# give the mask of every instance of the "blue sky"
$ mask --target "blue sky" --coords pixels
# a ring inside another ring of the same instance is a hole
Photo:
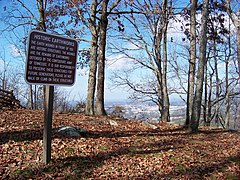
[[[110,79],[112,71],[116,71],[122,68],[128,68],[129,64],[126,59],[122,59],[117,61],[114,60],[119,58],[119,54],[114,56],[107,56],[108,61],[106,70],[105,97],[106,101],[123,100],[127,99],[130,94],[129,89],[119,87],[113,89]],[[12,67],[17,66],[18,70],[21,66],[23,73],[25,65],[23,61],[19,56],[18,49],[13,45],[12,40],[16,41],[15,37],[13,35],[11,39],[7,32],[0,35],[1,40],[0,49],[0,67],[2,67],[1,55],[5,52],[5,57],[9,63]],[[73,87],[62,87],[71,93],[71,97],[80,100],[84,100],[86,96],[87,92],[87,85],[88,73],[86,69],[77,71],[76,81]],[[175,38],[173,39],[180,39],[184,36],[179,33],[181,24],[174,23],[169,25],[173,27],[170,31],[170,36]],[[5,8],[9,8],[10,5],[16,1],[14,0],[0,0],[0,19],[4,15],[5,11],[4,12]],[[79,45],[80,48],[84,48],[87,44],[81,43]],[[0,20],[0,29],[4,28],[5,26]],[[136,73],[134,78],[139,79],[142,77]],[[179,99],[177,95],[170,97],[173,99]],[[34,5],[33,1],[25,0],[31,3],[30,6]],[[22,34],[21,29],[17,33]],[[182,4],[181,2],[181,6],[183,6]]]
[[[111,81],[110,82],[111,73],[121,69],[128,68],[129,64],[129,62],[125,59],[124,58],[116,61],[114,60],[117,59],[122,56],[120,55],[114,55],[112,56],[107,56],[108,61],[106,69],[105,93],[105,97],[106,101],[112,101],[117,100],[115,101],[123,100],[127,99],[131,94],[128,90],[130,89],[126,88],[118,87],[117,88],[113,88]],[[84,70],[78,70],[77,73],[76,80],[75,84],[71,87],[62,87],[67,90],[71,92],[71,97],[77,99],[84,100],[87,94],[87,87],[88,73],[86,69],[82,69]],[[6,57],[10,63],[11,66],[20,65],[23,69],[22,71],[24,71],[24,65],[23,61],[19,56],[18,52],[17,51],[18,49],[11,43],[13,42],[9,42],[9,37],[8,33],[4,33],[1,38],[1,46],[0,44],[1,49],[5,49]],[[0,9],[10,8],[11,4],[15,2],[15,0],[5,1],[7,0],[0,0]],[[178,29],[176,30],[172,30],[171,35],[169,36],[174,36],[175,38],[177,35],[180,40],[182,36],[183,35],[179,36]],[[135,73],[132,77],[137,80],[141,79],[142,77],[141,76],[142,72],[137,72],[139,73]],[[78,47],[83,48],[87,45],[84,43],[80,43]],[[26,0],[31,3],[33,4],[28,4],[30,7],[34,5],[33,1],[30,1]],[[5,25],[1,23],[1,27],[5,27]],[[177,24],[179,25],[171,25],[174,26],[178,26],[178,27],[182,24]],[[177,96],[172,96],[172,98],[177,98]],[[18,31],[18,33],[20,33],[21,34],[22,33]],[[19,27],[20,31],[22,30]],[[4,13],[4,11],[1,12]]]
[[[25,64],[23,59],[19,56],[18,50],[11,41],[17,41],[17,39],[13,36],[9,36],[8,32],[4,32],[6,33],[0,34],[1,41],[0,48],[0,71],[2,71],[3,66],[3,62],[2,57],[3,59],[5,57],[6,61],[9,65],[11,69],[15,69],[15,66],[20,67],[21,67],[22,71],[24,71]],[[62,86],[62,88],[66,89],[66,90],[71,92],[71,97],[78,100],[84,100],[87,94],[87,87],[88,71],[85,69],[81,70],[77,70],[76,80],[74,85],[71,87],[66,87]],[[117,100],[127,99],[127,98],[129,94],[122,89],[120,88],[116,89],[112,89],[109,80],[108,71],[107,69],[106,76],[105,93],[105,97],[106,101],[110,101]],[[14,0],[9,0],[11,1],[4,0],[0,0],[0,17],[3,17],[4,14],[6,9],[10,8],[10,6],[16,1]],[[0,22],[0,27],[1,30],[7,26],[1,21]],[[31,3],[33,3],[29,6],[34,5],[33,1],[27,1]],[[21,28],[19,28],[18,33],[22,34],[21,33]],[[80,43],[81,48],[86,45]],[[3,53],[4,54],[6,55],[3,57]]]
[[[110,60],[107,66],[106,69],[105,97],[106,101],[123,100],[127,99],[130,95],[129,88],[125,89],[121,87],[115,88],[112,87],[112,83],[110,82],[111,72],[114,71],[118,70],[122,68],[126,68],[128,66],[125,59],[117,61],[116,62],[114,59],[118,58],[115,56],[111,56],[113,57],[106,57]],[[11,38],[7,32],[4,33],[0,35],[1,40],[0,51],[1,54],[5,53],[5,59],[14,70],[17,65],[17,68],[21,67],[22,74],[23,73],[24,73],[25,62],[24,64],[25,59],[22,59],[19,54],[18,49],[13,43],[12,41],[17,41],[16,37],[11,34]],[[81,99],[79,100],[85,99],[85,98],[87,94],[87,87],[88,73],[86,69],[82,69],[84,70],[78,70],[77,73],[76,80],[75,84],[71,87],[62,87],[67,90],[71,92],[71,96],[72,98]],[[13,3],[17,3],[16,2],[15,0],[6,1],[8,0],[0,0],[0,7],[1,11],[0,15],[3,16],[5,12],[5,10],[8,10]],[[18,28],[17,34],[18,33],[22,35],[24,34],[20,31],[24,30],[22,28]],[[6,27],[6,25],[0,21],[1,29]],[[34,6],[34,5],[33,1],[27,1],[30,2],[29,7]],[[79,45],[80,49],[81,48],[87,44],[81,43]],[[135,79],[141,78],[137,73],[134,77]],[[2,61],[0,57],[0,64],[2,64]],[[111,61],[112,60],[114,60],[114,64]]]

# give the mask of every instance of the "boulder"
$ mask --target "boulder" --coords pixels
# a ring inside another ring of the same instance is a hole
[[[86,136],[86,135],[90,133],[86,130],[81,128],[78,128],[70,126],[64,126],[66,127],[62,127],[57,130],[58,133],[65,136],[76,137]]]
[[[157,126],[146,121],[142,121],[142,124],[150,128],[156,130],[154,129],[158,129],[158,126]]]
[[[117,122],[113,120],[109,120],[109,124],[112,126],[118,126],[118,123]]]

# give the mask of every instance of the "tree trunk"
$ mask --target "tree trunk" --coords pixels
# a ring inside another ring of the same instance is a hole
[[[38,8],[40,18],[39,16],[38,26],[37,29],[42,31],[46,32],[45,14],[44,10],[45,11],[47,1],[45,0],[41,0],[37,1],[39,9]],[[46,85],[43,85],[43,102],[42,106],[45,107],[46,97],[47,96],[46,89],[47,88]]]
[[[44,12],[46,7],[47,1],[48,0],[39,0],[38,3],[38,5],[39,9],[38,9],[40,17],[38,18],[40,18],[38,24],[38,29],[43,31],[46,32],[46,28],[45,17],[45,12]]]
[[[159,119],[164,121],[163,114],[164,105],[163,102],[163,85],[162,65],[162,61],[161,53],[161,48],[162,32],[161,31],[159,32],[158,30],[156,37],[156,39],[154,43],[155,51],[155,60],[157,67],[154,73],[156,73],[155,74],[157,78],[157,88],[158,104],[158,108],[160,113],[160,117]]]
[[[227,4],[228,8],[227,6],[229,16],[237,30],[237,53],[238,65],[238,69],[239,79],[240,77],[240,22],[239,15],[236,14],[238,13],[237,11],[234,15],[232,8],[231,10],[231,4],[230,0],[227,0]]]
[[[219,104],[219,88],[220,90],[219,80],[218,65],[217,56],[216,51],[217,53],[216,45],[216,41],[214,40],[214,64],[215,69],[216,83],[216,100],[217,104],[216,102],[215,118],[215,122],[217,125],[218,127],[219,123],[219,107],[220,109]]]
[[[39,106],[39,100],[38,93],[36,93],[40,90],[37,88],[37,85],[34,85],[34,109],[40,109]],[[43,96],[43,98],[44,98],[44,97]]]
[[[33,89],[32,85],[29,85],[29,105],[27,105],[31,108],[29,109],[34,109],[33,95]]]
[[[210,126],[212,118],[212,99],[211,101],[212,97],[212,91],[213,85],[212,80],[213,82],[212,78],[213,74],[211,73],[208,75],[210,76],[209,79],[210,79],[209,86],[208,101],[208,102],[207,111],[208,109],[207,114],[207,126]]]
[[[102,13],[100,21],[100,29],[99,50],[98,57],[99,55],[98,63],[97,86],[96,105],[95,114],[98,115],[106,115],[106,112],[104,106],[104,89],[105,71],[105,58],[106,40],[106,35],[108,22],[107,15],[107,8],[109,1],[110,0],[106,0],[102,2]]]
[[[230,104],[229,89],[229,82],[228,71],[229,63],[229,59],[228,57],[225,64],[226,68],[225,66],[226,70],[226,94],[225,98],[226,102],[225,105],[226,109],[225,114],[225,123],[224,127],[227,129],[229,128],[230,118]]]
[[[203,89],[204,75],[204,71],[206,63],[206,56],[207,36],[207,25],[209,4],[209,0],[204,0],[203,10],[202,15],[201,23],[200,46],[200,53],[198,67],[197,77],[196,86],[192,110],[191,121],[190,127],[192,132],[194,133],[198,131],[199,124],[201,111],[201,106]]]
[[[194,96],[194,92],[195,74],[196,54],[196,16],[197,0],[192,0],[191,3],[191,7],[190,26],[190,59],[189,63],[188,82],[188,88],[187,99],[186,118],[185,126],[189,126],[190,122],[190,118],[192,113],[193,100]]]
[[[90,65],[88,81],[88,89],[86,103],[85,113],[88,115],[93,115],[94,113],[94,101],[96,85],[96,77],[97,67],[97,63],[98,39],[98,31],[96,21],[96,17],[97,1],[95,0],[93,0],[91,5],[90,8],[91,20],[89,28],[91,32],[92,38],[90,52]]]
[[[169,106],[169,99],[167,85],[167,32],[168,22],[167,15],[168,17],[167,10],[167,0],[164,0],[163,4],[163,8],[165,13],[163,19],[164,17],[163,39],[163,64],[162,81],[162,90],[163,98],[162,96],[163,102],[163,107],[162,111],[161,120],[166,122],[170,122]]]
[[[237,51],[238,65],[238,69],[239,79],[240,77],[240,22],[238,19],[237,32]]]
[[[225,105],[226,109],[225,114],[225,123],[224,127],[227,129],[229,128],[230,122],[230,105],[229,88],[229,74],[228,76],[229,70],[229,62],[231,54],[231,38],[229,33],[228,40],[228,45],[229,53],[226,59],[225,65],[226,83],[226,89],[225,98],[226,102]],[[230,22],[229,24],[229,31],[230,29]]]
[[[207,64],[205,67],[205,76],[204,91],[204,102],[203,111],[203,115],[204,125],[207,126],[207,112],[208,100],[207,96],[208,98],[208,87],[207,89],[208,83],[208,79],[207,68]]]
[[[96,37],[92,37],[92,42],[90,50],[90,58],[91,56],[90,65],[88,81],[88,89],[86,103],[85,113],[88,115],[93,115],[94,113],[94,100],[96,85],[96,81],[97,63],[97,44],[93,45],[93,42],[97,43],[97,39]]]

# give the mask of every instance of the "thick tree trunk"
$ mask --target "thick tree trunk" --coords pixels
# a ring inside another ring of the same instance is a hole
[[[38,3],[39,9],[38,9],[40,17],[38,18],[40,18],[38,24],[38,29],[43,31],[46,32],[46,27],[45,16],[45,12],[44,12],[46,8],[47,0],[42,0],[38,1]]]
[[[228,43],[229,53],[226,59],[225,64],[226,83],[226,87],[225,100],[226,101],[225,104],[226,111],[225,112],[225,123],[224,127],[227,129],[229,128],[230,122],[230,105],[229,88],[229,74],[228,76],[229,70],[229,63],[230,57],[232,53],[231,52],[231,39],[229,34],[228,39]],[[230,28],[230,22],[229,24],[229,30]]]
[[[189,63],[188,82],[188,88],[187,99],[186,118],[185,126],[189,126],[190,122],[190,118],[191,118],[193,102],[194,94],[195,73],[196,55],[196,16],[197,0],[192,0],[191,3],[191,7],[190,26],[190,59]]]
[[[33,95],[33,89],[32,85],[29,85],[29,105],[30,109],[34,109]]]
[[[213,82],[212,78],[213,74],[210,73],[209,78],[210,79],[209,86],[208,100],[207,113],[207,126],[210,126],[212,118],[212,100],[211,102],[212,96],[213,83],[212,80]]]
[[[159,119],[164,121],[163,114],[164,105],[163,102],[163,87],[162,76],[163,78],[162,71],[162,63],[161,50],[161,43],[162,37],[161,39],[162,34],[160,33],[158,33],[156,37],[156,41],[154,42],[155,48],[155,56],[156,56],[155,60],[157,67],[154,73],[156,74],[158,85],[157,83],[157,88],[158,104],[158,108],[160,113],[160,117]]]
[[[90,51],[90,56],[91,60],[90,61],[90,65],[88,81],[88,89],[86,103],[85,113],[88,115],[93,115],[94,113],[94,101],[96,85],[96,81],[97,63],[97,44],[94,43],[97,43],[97,39],[96,37],[92,37],[92,41]]]
[[[237,30],[237,53],[238,65],[238,69],[239,79],[240,77],[240,22],[239,15],[237,15],[237,12],[234,14],[231,8],[231,4],[230,0],[227,0],[227,4],[228,8],[227,6],[229,16],[231,19],[233,23]]]
[[[226,70],[226,94],[225,98],[226,102],[225,105],[226,109],[225,114],[225,123],[224,127],[227,129],[229,128],[230,118],[230,104],[229,89],[229,79],[228,75],[229,71],[228,73],[229,65],[229,61],[228,57],[225,64],[226,68],[225,66]]]
[[[239,79],[240,77],[240,22],[238,19],[237,32],[237,51],[238,65],[238,69]]]
[[[167,79],[166,75],[167,71],[167,58],[164,57],[163,68],[163,91],[162,89],[163,93],[163,102],[162,115],[161,117],[162,121],[170,122],[169,106],[170,108],[169,99],[167,85]],[[165,54],[164,56],[166,56]]]
[[[155,74],[157,78],[158,84],[158,97],[160,102],[159,104],[163,105],[162,102],[162,71],[162,65],[161,48],[162,36],[162,32],[161,28],[160,28],[156,26],[155,28],[156,28],[154,33],[154,40],[153,44],[154,48],[154,53],[155,57],[154,60],[156,64]]]
[[[225,98],[226,102],[225,105],[226,109],[225,114],[225,123],[224,127],[228,129],[230,125],[230,108],[229,85],[229,74],[228,76],[229,70],[229,64],[230,56],[232,55],[231,48],[231,36],[229,33],[228,40],[228,45],[229,53],[226,59],[225,65],[226,81],[226,89]],[[231,12],[231,18],[233,22],[237,29],[237,50],[239,73],[239,78],[240,76],[240,59],[239,52],[240,44],[238,44],[240,39],[240,33],[239,35],[240,29],[240,22],[238,22],[236,17]],[[230,21],[228,27],[230,31]],[[230,9],[230,1],[229,3],[229,11]]]
[[[106,35],[108,22],[107,15],[107,8],[109,1],[110,0],[106,0],[102,2],[102,13],[100,21],[100,33],[99,46],[99,50],[98,57],[99,55],[98,63],[97,86],[96,105],[95,114],[98,115],[106,115],[106,112],[104,106],[104,89],[105,71],[105,58],[106,40]]]
[[[85,113],[88,115],[93,115],[94,113],[94,106],[96,83],[97,62],[98,53],[97,55],[98,47],[98,31],[96,21],[96,17],[97,1],[95,0],[93,0],[91,5],[90,8],[91,20],[89,28],[91,32],[92,38],[90,52],[90,65],[88,81],[88,89],[86,103]]]
[[[38,5],[39,9],[38,9],[40,17],[38,18],[41,20],[39,20],[37,29],[42,31],[46,32],[46,28],[45,15],[45,11],[47,0],[40,0],[39,2],[38,0]],[[46,85],[43,85],[43,102],[42,107],[45,107],[46,97],[47,96],[46,91],[46,87],[47,89]]]
[[[217,125],[218,127],[219,123],[219,95],[220,97],[219,92],[220,87],[219,80],[218,65],[217,54],[216,43],[214,39],[214,46],[213,44],[214,48],[213,46],[214,50],[214,62],[216,81],[216,103],[217,101],[215,108],[216,106],[215,115],[215,122]]]
[[[34,85],[34,109],[40,109],[39,104],[39,99],[37,91],[39,91],[39,88],[38,90],[37,85]],[[44,100],[44,97],[43,98]]]
[[[163,106],[161,118],[162,121],[170,122],[169,105],[170,107],[169,100],[167,85],[167,29],[168,25],[167,14],[167,0],[164,0],[163,5],[163,9],[165,10],[164,17],[163,40],[163,64],[162,81],[162,90],[163,98],[162,96],[163,102]]]
[[[205,76],[204,80],[205,78],[204,87],[204,102],[203,111],[203,115],[204,125],[207,126],[207,115],[208,117],[207,113],[208,99],[208,87],[207,89],[208,83],[208,79],[207,68],[207,64],[205,67]]]
[[[200,53],[198,67],[197,77],[196,86],[192,110],[191,121],[190,127],[192,132],[194,133],[198,131],[199,124],[201,111],[201,107],[203,88],[204,77],[204,73],[206,62],[206,54],[207,38],[206,33],[207,35],[207,28],[208,12],[209,0],[204,0],[203,10],[201,22],[201,31],[200,38],[201,36],[200,43]]]

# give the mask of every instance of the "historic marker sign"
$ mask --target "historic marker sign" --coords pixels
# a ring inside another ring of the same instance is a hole
[[[76,40],[74,39],[59,36],[50,34],[40,31],[34,31],[36,30],[30,32],[29,37],[28,53],[27,57],[26,70],[26,81],[30,84],[56,85],[73,85],[75,81],[76,65],[77,54],[78,44]]]

